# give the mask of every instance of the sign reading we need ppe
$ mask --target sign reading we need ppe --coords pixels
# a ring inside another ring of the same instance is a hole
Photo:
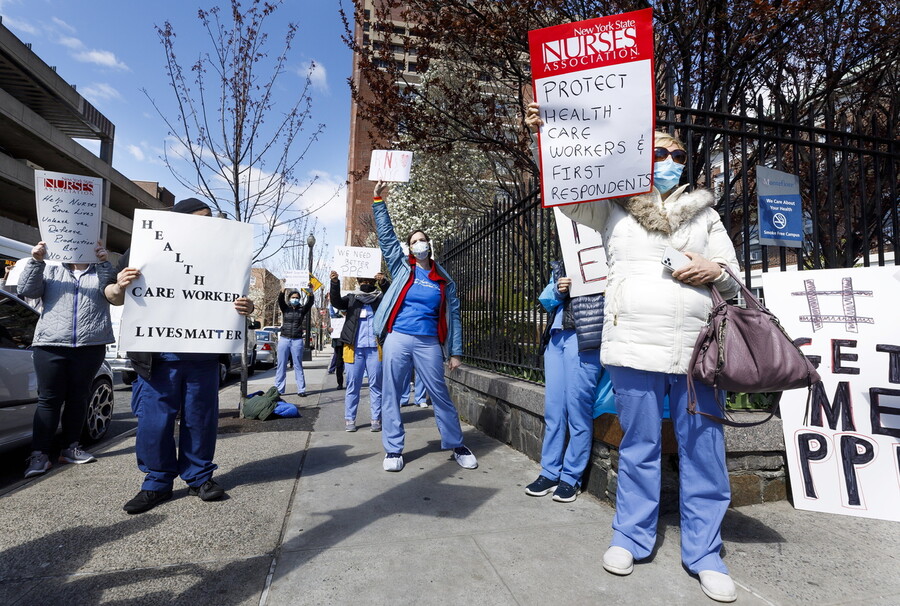
[[[248,291],[253,242],[253,225],[215,218],[161,211],[135,210],[129,266],[141,270],[141,277],[127,287],[120,333],[120,351],[144,352],[203,353],[239,353],[244,345],[245,318],[234,310],[234,301]]]
[[[632,12],[530,31],[529,38],[534,94],[543,124],[538,135],[543,206],[547,207],[645,193],[651,190],[653,159],[653,134],[655,121],[654,52],[651,8]]]
[[[786,329],[817,368],[822,380],[813,386],[808,412],[806,389],[783,392],[780,407],[794,504],[798,509],[900,521],[900,327],[896,315],[896,303],[900,298],[900,272],[896,266],[791,272],[763,273],[766,304],[779,318]]]
[[[47,260],[65,263],[94,263],[98,261],[95,249],[101,233],[101,220],[103,204],[102,186],[103,179],[48,171],[35,170],[35,191],[40,234],[47,247]]]
[[[799,178],[795,175],[757,165],[756,170],[757,178],[759,237],[760,244],[797,248],[802,247],[803,231],[802,202],[800,192]]]
[[[553,208],[566,274],[572,281],[569,292],[571,297],[576,297],[604,292],[606,288],[608,272],[607,258],[600,233],[565,216],[558,208]]]
[[[381,271],[382,257],[380,249],[376,248],[336,246],[333,268],[342,277],[352,277],[373,278]]]

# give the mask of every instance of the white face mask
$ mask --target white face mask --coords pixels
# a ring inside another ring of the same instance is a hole
[[[430,244],[425,241],[417,241],[410,246],[410,250],[415,257],[419,260],[424,260],[429,258],[431,250]]]

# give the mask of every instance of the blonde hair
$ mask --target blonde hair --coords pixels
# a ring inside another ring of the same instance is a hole
[[[654,146],[659,147],[668,147],[672,144],[678,146],[681,150],[686,151],[686,148],[684,144],[677,136],[660,131],[654,131]]]

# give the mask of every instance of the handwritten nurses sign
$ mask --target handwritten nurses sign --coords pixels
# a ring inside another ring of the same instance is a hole
[[[333,267],[341,277],[354,277],[373,278],[381,271],[382,257],[380,249],[376,248],[354,247],[344,247],[336,247]]]
[[[534,92],[543,123],[538,136],[542,187],[542,202],[545,207],[646,193],[651,189],[655,103],[653,57],[652,8],[638,11],[530,31],[529,38]]]
[[[127,288],[120,333],[120,350],[137,352],[210,353],[238,353],[244,346],[245,319],[234,310],[234,301],[248,291],[253,239],[253,226],[246,223],[163,211],[135,210],[129,267],[139,268],[143,275]]]
[[[900,521],[900,324],[897,320],[896,303],[900,298],[900,268],[889,266],[762,274],[766,302],[817,368],[823,381],[813,386],[807,411],[807,391],[801,389],[784,392],[780,403],[786,452],[795,507],[806,510]]]
[[[97,263],[95,247],[101,233],[102,195],[103,179],[48,171],[35,170],[35,188],[37,209],[41,238],[47,244],[47,259],[64,263]]]

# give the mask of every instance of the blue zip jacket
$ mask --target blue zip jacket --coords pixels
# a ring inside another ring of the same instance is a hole
[[[69,267],[55,264],[50,265],[30,259],[24,269],[18,283],[18,295],[25,297],[42,299],[43,310],[36,327],[33,346],[54,346],[75,347],[110,344],[114,339],[109,310],[109,303],[103,292],[106,286],[116,281],[116,273],[109,262],[91,264],[77,280]]]
[[[383,343],[388,331],[388,320],[395,316],[395,310],[399,310],[413,274],[411,267],[412,260],[404,255],[393,226],[385,202],[376,202],[372,207],[380,247],[391,274],[392,281],[375,315],[375,327],[378,338]],[[446,336],[441,342],[445,359],[451,356],[463,356],[460,308],[456,285],[444,269],[433,261],[433,272],[443,283],[442,293],[444,312],[444,321],[447,329]]]

